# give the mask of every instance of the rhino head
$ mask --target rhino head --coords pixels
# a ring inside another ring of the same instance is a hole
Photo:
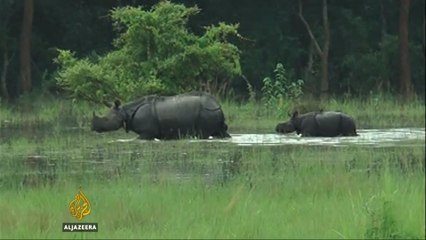
[[[96,116],[95,112],[93,110],[93,116],[91,130],[93,131],[100,132],[104,132],[117,130],[122,127],[125,127],[126,119],[126,113],[121,106],[121,102],[118,100],[116,100],[111,108],[110,112],[107,115],[103,117]]]
[[[296,130],[294,126],[291,122],[292,121],[286,121],[288,122],[284,122],[277,124],[277,125],[275,129],[276,132],[281,133],[290,133],[295,131]]]
[[[275,131],[279,133],[290,133],[296,131],[297,131],[297,129],[296,127],[298,123],[298,112],[296,111],[292,114],[289,113],[290,118],[291,117],[288,121],[277,124]]]

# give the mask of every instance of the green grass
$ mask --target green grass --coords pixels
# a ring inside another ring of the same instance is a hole
[[[0,208],[7,217],[0,219],[0,238],[78,238],[82,237],[109,238],[311,238],[386,238],[394,236],[424,238],[424,148],[374,148],[352,147],[343,148],[291,146],[269,147],[239,147],[225,144],[203,143],[191,143],[184,141],[108,144],[108,136],[95,140],[95,136],[75,134],[73,140],[58,138],[46,138],[41,146],[34,141],[22,142],[1,149],[3,156],[1,169],[8,169],[14,176],[2,174]],[[73,221],[67,206],[81,186],[92,204],[92,213],[83,221],[99,223],[99,233],[61,233],[61,222]],[[33,151],[44,154],[45,161],[55,165],[54,173],[44,164],[28,169],[25,159]],[[39,173],[37,184],[28,185],[22,182],[29,170]],[[22,151],[22,145],[29,149],[36,144],[35,150]],[[390,205],[383,211],[383,204]]]
[[[376,179],[362,180],[357,176],[343,175],[314,179],[304,176],[301,180],[324,182],[331,191],[320,192],[316,188],[319,184],[309,185],[303,189],[311,193],[293,194],[300,191],[300,185],[293,186],[284,182],[260,183],[250,188],[242,181],[236,181],[224,187],[211,186],[195,181],[186,184],[164,181],[157,183],[126,181],[89,185],[83,188],[92,205],[92,213],[83,221],[99,223],[99,233],[86,233],[85,237],[96,238],[282,238],[360,238],[369,237],[368,232],[375,231],[381,239],[396,234],[402,237],[424,238],[424,197],[418,193],[422,192],[420,178],[413,177],[403,180],[394,176],[388,176],[387,180]],[[74,222],[67,209],[67,203],[71,201],[79,186],[67,185],[60,189],[44,188],[22,192],[10,191],[3,192],[0,207],[5,217],[1,221],[1,238],[80,238],[81,233],[61,233],[61,222]],[[391,206],[384,213],[379,210],[384,201],[384,194],[380,189],[387,184],[393,185],[389,190],[399,192],[386,197]],[[385,213],[394,221],[394,225],[384,226],[377,222],[383,220]],[[379,230],[370,230],[377,226]]]
[[[0,238],[254,238],[325,238],[354,239],[425,238],[425,156],[424,141],[419,140],[411,147],[381,147],[376,148],[360,146],[341,147],[292,145],[243,147],[227,143],[178,141],[144,142],[137,141],[122,143],[110,141],[135,136],[121,131],[104,134],[89,132],[88,125],[92,106],[83,104],[75,105],[63,100],[51,101],[36,99],[16,107],[0,106],[0,212]],[[401,127],[424,127],[424,104],[417,102],[403,105],[391,100],[382,101],[378,107],[374,101],[331,101],[327,105],[327,109],[347,112],[357,118],[360,128]],[[240,105],[224,101],[223,105],[231,132],[272,132],[279,115],[266,109],[261,104],[249,103]],[[81,187],[92,205],[92,213],[82,221],[99,223],[99,233],[61,233],[62,222],[77,222],[70,214],[67,206]],[[400,116],[409,116],[409,121]]]

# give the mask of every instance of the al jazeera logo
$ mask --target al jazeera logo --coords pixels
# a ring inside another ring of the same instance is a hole
[[[69,204],[69,210],[72,216],[76,218],[79,222],[80,221],[91,213],[91,205],[88,198],[87,198],[80,188],[80,191],[76,194],[74,198]],[[98,223],[82,223],[76,222],[78,223],[63,223],[62,228],[63,232],[98,232]]]

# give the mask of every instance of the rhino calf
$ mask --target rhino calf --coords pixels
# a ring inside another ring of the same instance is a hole
[[[339,112],[333,112],[329,111],[325,112],[322,111],[318,112],[311,112],[303,114],[299,114],[296,110],[292,115],[290,120],[277,124],[275,130],[279,133],[288,133],[296,131],[297,134],[301,134],[303,138],[304,137],[325,137],[348,136],[358,136],[354,120],[349,116],[343,113]]]
[[[132,131],[138,134],[141,139],[176,139],[189,136],[195,136],[205,139],[211,136],[221,138],[231,137],[227,132],[224,115],[220,105],[212,95],[202,92],[191,92],[174,96],[163,96],[151,95],[123,105],[118,101],[116,101],[108,114],[104,117],[98,117],[93,111],[92,130],[98,132],[103,132],[117,130],[123,127],[127,132]]]

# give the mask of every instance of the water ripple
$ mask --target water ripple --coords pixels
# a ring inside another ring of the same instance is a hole
[[[308,145],[331,146],[340,146],[361,145],[373,147],[398,146],[412,146],[413,141],[419,144],[419,140],[423,142],[423,146],[425,139],[425,128],[395,128],[393,129],[364,129],[358,130],[359,136],[353,137],[301,137],[295,134],[238,134],[232,135],[232,139],[230,141],[236,144],[244,146],[261,145]]]
[[[370,147],[395,147],[424,146],[425,136],[425,128],[392,128],[388,129],[361,129],[357,130],[359,136],[351,137],[301,137],[295,133],[289,134],[231,134],[231,139],[217,139],[199,140],[195,139],[185,140],[181,140],[195,143],[204,142],[211,142],[232,143],[241,146],[272,145],[299,145],[322,146],[332,146],[339,147],[355,145],[360,145]],[[135,137],[130,139],[119,139],[111,141],[111,143],[116,142],[122,142],[122,143],[138,141],[142,143],[148,141],[144,140],[139,140]],[[164,142],[157,139],[156,142]]]

